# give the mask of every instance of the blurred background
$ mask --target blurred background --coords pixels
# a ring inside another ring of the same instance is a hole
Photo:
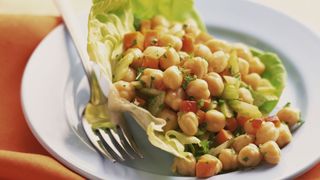
[[[296,19],[309,27],[315,31],[320,32],[320,13],[319,9],[320,7],[320,0],[250,0],[270,7],[271,7],[280,11]],[[58,12],[55,8],[52,0],[0,0],[0,14],[26,14],[47,15],[51,15],[58,16]],[[90,7],[91,0],[70,0],[74,5],[75,9],[80,13]]]

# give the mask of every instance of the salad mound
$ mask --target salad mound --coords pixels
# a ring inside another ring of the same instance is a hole
[[[271,164],[277,164],[280,160],[280,149],[290,142],[292,137],[290,129],[300,123],[300,111],[287,105],[275,115],[269,115],[277,104],[285,84],[286,73],[283,64],[277,55],[259,50],[240,43],[231,43],[214,37],[207,33],[204,25],[194,9],[192,0],[161,0],[157,1],[137,0],[94,0],[89,20],[88,51],[91,59],[101,66],[110,85],[108,100],[104,99],[98,86],[93,86],[93,96],[87,107],[85,115],[90,122],[97,128],[112,127],[112,116],[120,112],[129,112],[145,131],[151,144],[175,156],[172,166],[172,171],[181,175],[207,177],[245,167],[251,167],[256,166],[263,160]]]

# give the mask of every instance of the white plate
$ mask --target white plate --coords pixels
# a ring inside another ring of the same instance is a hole
[[[45,38],[32,55],[24,73],[22,84],[22,104],[27,121],[35,136],[50,153],[65,165],[84,176],[91,178],[110,179],[175,179],[179,177],[167,176],[170,172],[170,156],[163,152],[151,146],[148,142],[144,133],[135,123],[131,123],[135,131],[134,136],[144,151],[147,159],[121,164],[114,164],[104,159],[90,147],[86,143],[81,127],[78,127],[79,116],[88,98],[88,86],[80,62],[76,57],[70,39],[66,38],[66,33],[63,26],[59,26]],[[197,1],[196,6],[207,25],[209,32],[216,36],[232,41],[239,41],[266,50],[276,52],[283,60],[288,72],[288,83],[283,96],[278,106],[284,105],[287,101],[291,101],[293,105],[301,109],[304,118],[306,122],[294,135],[293,141],[282,150],[282,158],[280,163],[275,167],[264,165],[249,171],[239,171],[220,175],[214,178],[229,179],[255,179],[259,178],[268,179],[282,179],[298,175],[320,160],[320,146],[317,139],[320,135],[319,109],[320,105],[320,86],[318,78],[320,74],[319,69],[320,38],[300,24],[284,15],[262,6],[248,1],[216,0],[210,1]]]

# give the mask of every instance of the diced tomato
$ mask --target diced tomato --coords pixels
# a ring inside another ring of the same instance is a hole
[[[198,115],[199,123],[204,123],[206,119],[206,113],[204,111],[200,110],[199,109],[196,113],[197,117]]]
[[[227,130],[223,129],[219,131],[216,137],[216,140],[218,144],[221,144],[233,138],[233,136],[231,132]]]
[[[144,46],[145,48],[149,46],[157,46],[158,44],[159,36],[160,36],[158,32],[159,31],[151,30],[147,30],[145,33]]]
[[[242,126],[243,127],[246,121],[248,121],[250,118],[242,116],[238,116],[237,119],[238,125]]]
[[[204,102],[202,109],[207,110],[210,108],[211,103],[211,99],[205,99]]]
[[[263,119],[268,122],[273,122],[276,127],[280,127],[281,123],[280,118],[279,120],[278,116],[274,115],[275,116],[270,116]]]
[[[236,130],[238,126],[238,123],[236,119],[234,118],[230,118],[226,119],[226,129],[231,131],[232,132]]]
[[[140,31],[144,34],[149,30],[151,29],[151,21],[149,20],[141,20],[140,25]]]
[[[183,44],[182,49],[182,51],[184,51],[188,53],[190,53],[194,51],[194,38],[192,36],[188,35],[184,35],[182,39]]]
[[[231,75],[230,70],[231,69],[227,68],[225,70],[219,73],[219,74],[221,77],[226,76],[230,76]]]
[[[142,62],[141,66],[144,67],[148,68],[159,69],[159,60],[157,59],[153,59],[144,57],[142,60]]]
[[[139,97],[135,97],[134,104],[139,105],[137,106],[142,106],[147,102],[145,100]]]
[[[261,118],[258,118],[251,120],[252,127],[256,129],[259,129],[260,128],[262,123],[263,123],[263,119]]]
[[[144,42],[144,38],[143,34],[142,34],[139,32],[130,32],[132,33],[128,33],[124,35],[123,44],[125,50],[129,49],[130,48],[139,48],[141,50],[145,49],[144,48],[143,46]]]
[[[155,81],[155,85],[154,83],[156,89],[161,90],[165,90],[166,88],[166,87],[163,81],[162,80],[160,81]]]
[[[197,110],[197,105],[196,101],[191,101],[185,100],[181,102],[180,107],[180,111],[185,112],[192,112],[196,113],[198,109]]]
[[[204,178],[209,177],[215,175],[215,168],[216,164],[212,161],[205,160],[199,159],[197,163],[196,164],[196,177],[200,178]]]

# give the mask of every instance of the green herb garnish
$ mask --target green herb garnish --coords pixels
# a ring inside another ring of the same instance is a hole
[[[186,89],[188,85],[191,81],[196,80],[196,76],[194,76],[187,74],[189,75],[184,76],[184,81],[182,85],[182,88],[185,89]]]

